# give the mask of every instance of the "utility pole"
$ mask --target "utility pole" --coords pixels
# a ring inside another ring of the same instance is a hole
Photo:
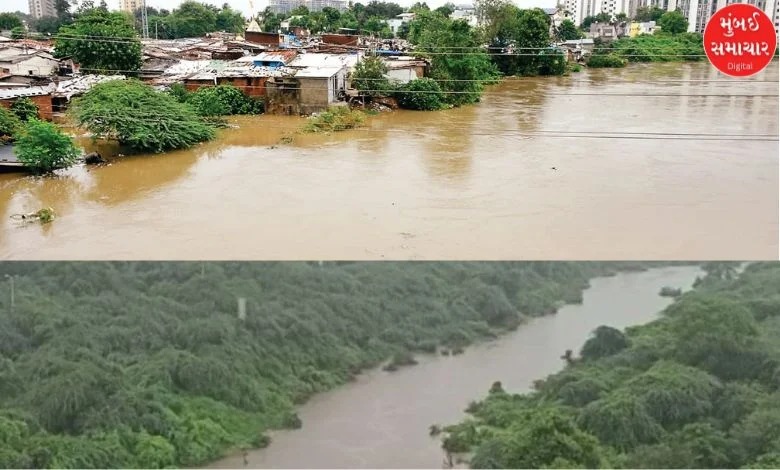
[[[15,295],[14,276],[6,274],[5,276],[8,280],[9,278],[10,286],[10,306],[12,311],[14,310],[15,306]]]
[[[143,35],[143,39],[149,39],[149,31],[148,18],[147,11],[146,0],[142,0],[141,16]]]

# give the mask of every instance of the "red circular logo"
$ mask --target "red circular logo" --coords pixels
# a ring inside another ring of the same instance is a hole
[[[706,25],[703,38],[705,52],[711,64],[724,74],[736,77],[744,77],[754,75],[766,67],[771,61],[777,46],[777,39],[774,24],[767,14],[755,6],[748,4],[739,3],[730,5],[720,9],[712,16]]]

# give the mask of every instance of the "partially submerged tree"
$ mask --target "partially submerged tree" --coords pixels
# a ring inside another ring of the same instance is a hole
[[[156,152],[189,147],[199,142],[212,139],[215,135],[215,130],[201,119],[190,105],[178,102],[174,97],[166,93],[156,91],[151,87],[137,80],[114,80],[99,84],[74,102],[73,111],[78,124],[92,133],[95,138],[115,140],[138,151]]]
[[[75,162],[79,152],[71,137],[65,134],[53,124],[45,121],[31,120],[24,127],[14,146],[14,152],[19,160],[27,167],[37,172],[48,172],[70,166]]]

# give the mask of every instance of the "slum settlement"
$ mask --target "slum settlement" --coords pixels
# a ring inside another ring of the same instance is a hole
[[[262,32],[255,21],[249,24],[243,37],[229,34],[211,34],[207,37],[170,40],[143,39],[143,65],[135,77],[162,90],[181,83],[190,92],[202,87],[231,84],[251,97],[264,99],[267,114],[309,115],[357,98],[357,92],[350,87],[349,78],[351,72],[367,51],[381,56],[388,69],[388,78],[400,84],[425,76],[429,62],[405,55],[398,41],[384,41],[351,34],[326,34],[312,38],[287,34]],[[0,105],[8,107],[17,99],[29,98],[38,106],[42,119],[49,119],[67,110],[71,99],[84,93],[96,84],[107,80],[126,79],[126,75],[86,75],[79,72],[79,65],[66,58],[55,59],[52,43],[45,41],[20,40],[0,42]]]

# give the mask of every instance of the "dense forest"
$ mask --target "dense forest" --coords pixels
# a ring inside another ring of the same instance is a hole
[[[469,418],[445,429],[442,446],[452,454],[464,453],[474,468],[780,468],[780,262],[752,264],[740,276],[730,265],[712,264],[697,286],[666,309],[659,320],[622,331],[604,325],[598,328],[562,371],[536,383],[530,393],[510,394],[497,382],[493,384],[486,399],[468,406]]]
[[[376,366],[391,358],[465,347],[470,343],[519,326],[525,318],[551,313],[564,302],[578,302],[591,277],[647,267],[652,264],[535,262],[521,263],[172,263],[140,262],[136,263],[0,262],[0,293],[0,468],[151,468],[198,465],[217,458],[234,448],[267,446],[266,429],[303,426],[293,408],[314,393],[345,383],[365,368]],[[15,300],[10,300],[12,280]]]

